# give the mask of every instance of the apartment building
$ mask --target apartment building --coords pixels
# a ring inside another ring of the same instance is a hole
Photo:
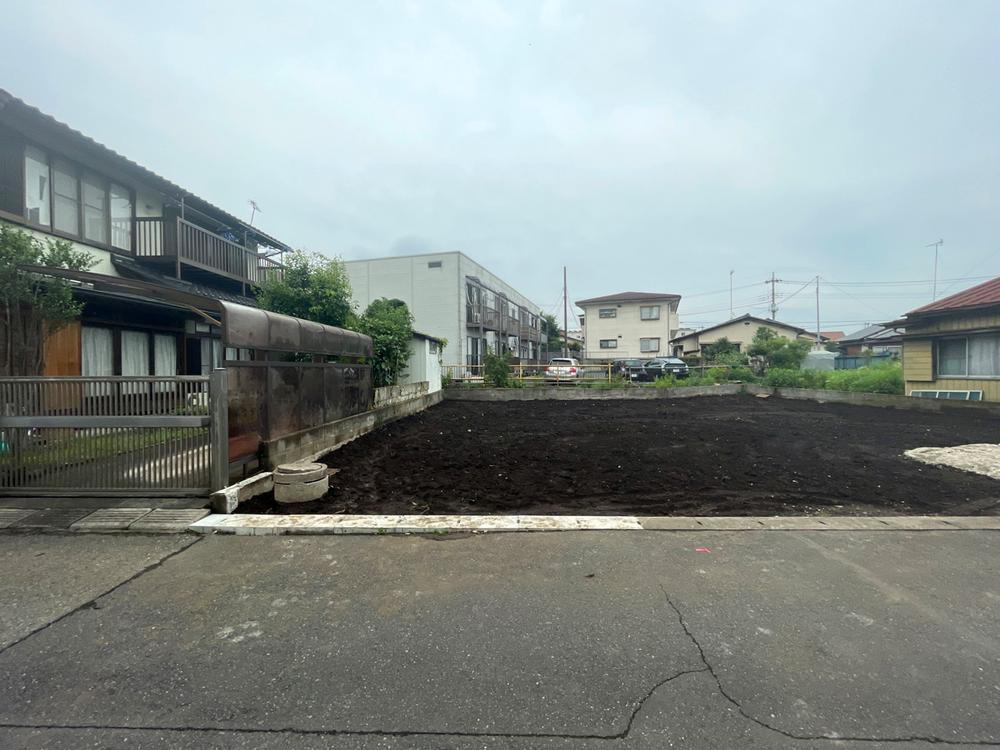
[[[345,264],[352,288],[354,301],[361,312],[377,298],[397,298],[407,304],[414,318],[414,327],[435,337],[448,340],[442,356],[446,364],[479,365],[485,353],[509,353],[522,362],[539,361],[544,355],[545,340],[540,307],[487,269],[459,251],[358,260],[347,260]]]
[[[581,317],[585,346],[584,357],[588,359],[613,360],[632,358],[648,358],[670,354],[669,343],[678,327],[678,306],[682,296],[673,294],[642,292],[624,292],[604,296],[578,300],[575,304],[585,312]]]
[[[43,341],[43,375],[129,376],[203,374],[226,359],[250,358],[248,350],[222,351],[219,326],[199,308],[198,300],[222,300],[254,306],[253,286],[269,275],[283,272],[280,257],[289,246],[0,89],[0,220],[38,237],[63,239],[90,255],[94,263],[89,272],[75,274],[74,296],[84,304],[81,318]]]
[[[703,348],[724,338],[736,346],[739,351],[746,352],[759,328],[766,328],[785,338],[792,339],[802,339],[815,342],[816,334],[799,327],[766,318],[746,314],[728,321],[675,337],[671,343],[674,356],[700,356]]]

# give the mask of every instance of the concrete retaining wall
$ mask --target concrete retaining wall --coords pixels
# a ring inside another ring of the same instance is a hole
[[[727,384],[725,385],[671,388],[638,387],[605,389],[583,388],[573,386],[529,387],[517,389],[475,388],[445,388],[444,392],[446,400],[472,401],[588,400],[636,400],[667,399],[719,395],[733,395],[741,393],[743,386],[739,384]]]
[[[899,395],[848,392],[814,389],[780,388],[748,384],[723,384],[725,385],[670,388],[636,387],[608,389],[596,389],[572,387],[529,387],[518,389],[473,388],[446,388],[444,392],[446,400],[467,401],[491,401],[496,402],[546,400],[628,400],[671,399],[688,397],[736,395],[742,393],[775,396],[788,399],[887,407],[934,412],[959,410],[1000,415],[1000,403],[976,402],[936,399],[925,399]]]
[[[380,387],[375,389],[374,398],[374,406],[376,409],[380,407],[401,402],[409,399],[427,395],[429,392],[429,384],[426,380],[420,382],[390,386]]]
[[[441,401],[443,392],[439,391],[384,404],[370,411],[355,415],[285,437],[265,444],[264,465],[270,469],[280,464],[304,460],[315,460],[343,444],[392,421],[417,413]]]

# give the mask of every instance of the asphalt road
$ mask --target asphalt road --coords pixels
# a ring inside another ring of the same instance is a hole
[[[0,748],[628,748],[799,748],[1000,747],[1000,531],[575,532],[460,536],[170,537],[5,534],[0,537]]]

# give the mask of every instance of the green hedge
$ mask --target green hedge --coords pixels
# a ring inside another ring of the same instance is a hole
[[[772,368],[765,376],[763,382],[767,386],[834,390],[841,391],[877,393],[901,395],[905,392],[901,365],[897,363],[890,363],[848,370],[834,370],[830,371],[786,369]]]

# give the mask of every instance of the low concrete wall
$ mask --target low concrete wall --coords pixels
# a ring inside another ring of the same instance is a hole
[[[426,380],[420,382],[390,386],[380,387],[375,389],[374,398],[374,406],[376,409],[380,407],[400,402],[421,396],[427,395],[429,391],[429,384]]]
[[[344,444],[385,424],[419,412],[441,401],[443,392],[440,391],[382,405],[373,410],[339,420],[308,430],[293,434],[265,444],[263,464],[272,469],[279,464],[305,460],[314,460]]]
[[[745,392],[752,394],[772,395],[787,399],[886,407],[932,412],[953,411],[967,411],[1000,415],[1000,403],[917,398],[903,395],[878,394],[815,389],[781,388],[748,384],[744,386]]]
[[[635,387],[607,389],[582,388],[571,386],[557,387],[528,387],[517,389],[477,388],[444,388],[445,399],[463,401],[520,401],[543,400],[636,400],[667,399],[719,395],[735,395],[742,392],[743,386],[738,383],[713,386],[698,386],[674,388]]]
[[[444,392],[446,400],[467,401],[491,401],[496,402],[546,400],[640,400],[747,394],[775,396],[787,399],[886,407],[935,412],[959,410],[1000,415],[1000,403],[962,401],[939,399],[925,399],[899,395],[848,392],[814,389],[780,388],[748,384],[723,384],[725,385],[670,388],[636,387],[608,389],[596,389],[572,387],[529,387],[518,389],[474,388],[446,388]]]

